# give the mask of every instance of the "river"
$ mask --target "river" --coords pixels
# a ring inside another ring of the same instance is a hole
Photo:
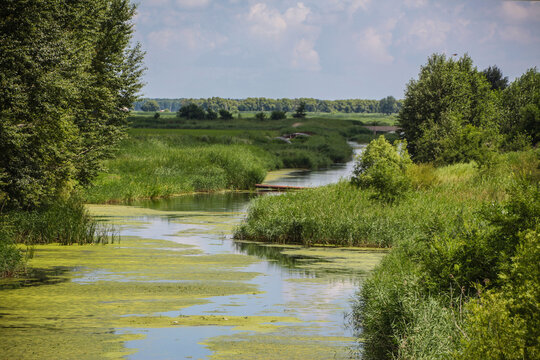
[[[95,353],[111,358],[144,359],[207,359],[354,358],[358,356],[358,346],[346,321],[352,297],[365,277],[383,256],[383,252],[365,249],[302,248],[297,246],[272,246],[247,242],[234,242],[231,235],[235,226],[241,222],[252,199],[261,194],[228,192],[224,193],[187,195],[168,199],[139,201],[127,206],[90,206],[90,211],[105,221],[114,224],[120,231],[120,243],[83,250],[67,247],[57,249],[60,255],[52,255],[54,261],[72,256],[79,266],[56,266],[69,274],[69,278],[47,287],[33,287],[24,294],[18,289],[12,294],[13,308],[21,307],[13,318],[13,328],[19,328],[19,322],[45,322],[57,330],[78,326],[79,335],[69,334],[65,340],[75,345],[69,348],[60,341],[56,358],[92,358]],[[351,174],[352,166],[350,162],[319,171],[285,171],[269,177],[267,183],[300,186],[319,186],[334,182]],[[40,310],[37,304],[21,305],[31,297],[52,299],[52,294],[65,294],[70,297],[81,292],[73,298],[51,301],[50,306]],[[17,334],[37,339],[43,337],[50,343],[56,341],[55,332],[34,334],[32,325]],[[27,315],[27,306],[34,306],[36,312],[46,312],[39,318]],[[77,343],[95,347],[81,356]],[[108,346],[103,345],[107,332],[117,339]],[[37,257],[37,264],[47,263],[47,256]],[[362,147],[355,146],[355,153],[361,151]],[[68,303],[76,308],[68,311]],[[48,350],[40,354],[46,359]],[[31,344],[36,350],[40,344]]]

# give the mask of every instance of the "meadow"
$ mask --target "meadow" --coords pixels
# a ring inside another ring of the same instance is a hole
[[[228,120],[183,120],[170,113],[161,113],[166,115],[155,118],[151,115],[134,115],[129,118],[131,128],[113,158],[104,162],[104,168],[92,185],[84,190],[85,201],[95,203],[128,201],[138,198],[150,198],[167,197],[184,193],[229,190],[246,190],[263,181],[267,171],[283,168],[320,169],[335,163],[342,163],[351,159],[352,149],[346,141],[360,135],[372,138],[372,133],[363,127],[361,122],[353,120],[310,118],[301,120],[289,118],[276,121],[259,121],[252,118],[244,118]],[[287,142],[278,136],[292,133],[304,133],[308,136],[299,136]]]

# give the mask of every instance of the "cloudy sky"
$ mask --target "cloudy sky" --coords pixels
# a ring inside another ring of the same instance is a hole
[[[531,67],[540,66],[540,1],[456,0],[313,0],[293,1],[271,0],[139,0],[135,38],[147,52],[144,96],[169,98],[218,96],[232,98],[259,97],[282,98],[312,97],[322,99],[366,98],[379,99],[389,94],[402,99],[406,83],[417,76],[420,67],[431,53],[470,54],[479,70],[496,63],[511,80]]]

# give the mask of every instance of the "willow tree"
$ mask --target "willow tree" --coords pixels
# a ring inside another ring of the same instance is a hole
[[[123,137],[127,116],[126,110],[132,105],[141,86],[142,64],[142,53],[138,45],[130,46],[133,29],[131,21],[136,9],[128,0],[3,0],[0,11],[0,116],[0,208],[33,208],[68,191],[78,184],[88,184],[97,173],[101,159],[110,155],[111,149]]]

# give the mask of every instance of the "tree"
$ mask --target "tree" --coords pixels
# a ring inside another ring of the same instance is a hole
[[[190,103],[190,104],[182,106],[178,111],[177,113],[177,117],[188,119],[192,119],[201,120],[205,119],[206,115],[206,114],[205,110],[201,107],[194,103]]]
[[[4,173],[7,180],[0,184],[0,193],[6,194],[0,208],[33,208],[71,190],[77,184],[88,184],[98,173],[102,159],[110,156],[111,150],[123,137],[127,120],[127,109],[132,106],[141,87],[142,53],[139,46],[129,47],[133,31],[132,19],[136,9],[126,0],[79,0],[75,2],[64,2],[52,0],[4,0],[0,9],[0,84],[0,173]]]
[[[389,97],[384,98],[379,101],[379,106],[380,112],[381,112],[388,115],[397,111],[397,103],[396,99],[392,96],[387,96]]]
[[[529,142],[536,144],[540,141],[540,74],[536,68],[532,68],[520,77],[515,80],[508,88],[503,91],[502,98],[504,113],[502,117],[501,130],[505,136],[505,145],[510,149],[514,148],[522,137],[527,137]]]
[[[150,112],[155,112],[160,110],[160,107],[157,101],[155,100],[146,100],[141,107],[142,112],[143,111]]]
[[[504,77],[502,72],[496,65],[487,67],[482,73],[490,84],[492,90],[503,90],[508,87],[508,77]]]
[[[285,111],[275,110],[271,112],[271,117],[270,115],[271,120],[281,120],[286,118],[286,113]]]
[[[219,110],[220,119],[226,120],[230,120],[234,118],[233,117],[232,113],[227,110],[223,109]]]
[[[301,101],[297,107],[294,114],[293,115],[294,118],[297,118],[302,119],[306,117],[306,103],[303,101]]]
[[[255,118],[260,121],[262,121],[266,120],[267,117],[266,113],[262,112],[259,112],[255,114]]]
[[[218,114],[214,111],[212,109],[208,109],[207,113],[206,118],[210,120],[214,120],[218,118]]]
[[[412,163],[406,148],[406,143],[398,141],[392,146],[382,134],[378,139],[371,141],[355,163],[353,172],[352,183],[362,188],[372,188],[375,192],[374,197],[388,202],[392,202],[396,200],[411,187],[411,182],[407,175],[407,170]]]
[[[427,64],[421,68],[418,80],[411,80],[407,86],[404,103],[399,115],[399,124],[408,143],[408,148],[412,158],[423,163],[433,161],[443,164],[472,160],[482,160],[479,156],[487,155],[500,144],[497,122],[500,112],[497,106],[497,99],[485,77],[473,67],[472,59],[466,55],[457,60],[448,59],[443,55],[434,54],[428,60]]]

